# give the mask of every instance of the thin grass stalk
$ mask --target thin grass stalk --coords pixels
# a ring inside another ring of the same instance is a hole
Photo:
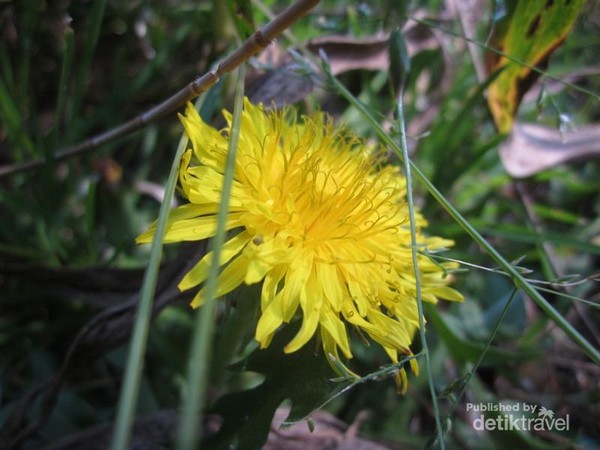
[[[454,403],[447,414],[447,418],[450,419],[459,403],[460,399],[464,396],[468,385],[471,379],[481,364],[497,333],[518,291],[518,290],[515,286],[512,291],[502,310],[498,319],[495,324],[485,345],[477,360],[465,378],[460,390],[456,396]],[[445,424],[448,424],[447,420]]]
[[[81,61],[81,66],[77,69],[78,75],[76,82],[74,93],[72,97],[73,102],[71,106],[69,119],[66,123],[73,124],[73,119],[78,116],[86,89],[87,84],[94,53],[97,46],[106,5],[107,0],[97,0],[93,5],[91,14],[89,32],[83,55]]]
[[[186,383],[182,390],[182,413],[179,424],[178,437],[176,448],[180,450],[198,449],[202,434],[201,413],[205,403],[205,396],[211,359],[211,350],[214,332],[214,319],[216,307],[216,295],[218,284],[219,265],[221,248],[225,240],[225,226],[228,213],[230,194],[232,188],[238,142],[240,130],[244,95],[245,65],[241,64],[237,70],[236,94],[229,140],[229,145],[218,216],[216,232],[211,241],[210,249],[213,253],[209,274],[205,286],[206,292],[203,305],[197,310]]]
[[[547,288],[539,287],[535,288],[540,291],[546,292],[550,294],[558,296],[574,301],[578,302],[595,309],[600,309],[600,304],[596,302],[588,300],[583,299],[566,293],[558,290]]]
[[[8,50],[7,46],[0,46],[0,80],[3,80],[10,92],[14,92],[15,88],[15,79],[13,66]]]
[[[25,125],[18,107],[8,88],[5,84],[3,79],[0,78],[0,118],[2,118],[3,126],[6,131],[7,137],[16,150],[16,159],[23,159],[26,153],[31,154],[35,154],[35,146],[29,135],[27,134]]]
[[[136,314],[132,338],[126,365],[124,382],[120,394],[117,415],[113,437],[111,444],[111,450],[126,450],[130,439],[131,429],[134,419],[139,394],[148,334],[154,297],[162,253],[162,249],[170,207],[177,181],[179,164],[188,142],[188,137],[184,134],[179,143],[172,165],[160,210],[155,234],[152,242],[149,261],[145,273],[140,296],[140,300]]]
[[[20,53],[16,69],[16,80],[15,89],[12,93],[16,103],[22,106],[29,103],[29,98],[31,86],[31,68],[35,45],[34,40],[30,38],[34,33],[37,28],[40,13],[43,9],[40,1],[31,1],[21,2],[22,14],[20,22],[18,25],[22,31]]]
[[[314,410],[317,411],[324,409],[328,405],[360,384],[370,381],[377,381],[397,375],[398,371],[406,366],[411,360],[419,357],[421,353],[418,353],[399,360],[397,363],[389,364],[383,366],[379,369],[364,376],[358,378],[350,376],[340,379],[334,379],[338,382],[349,382],[342,387],[337,389],[324,401]],[[292,425],[301,421],[308,419],[310,415],[308,415],[301,420],[289,421],[283,421],[281,425],[283,426]]]
[[[426,371],[430,393],[432,405],[435,417],[437,440],[442,450],[445,449],[441,419],[441,415],[434,382],[433,378],[430,354],[426,337],[420,274],[418,262],[416,219],[414,201],[412,189],[412,175],[407,143],[403,101],[403,87],[397,96],[396,105],[396,111],[400,134],[401,149],[403,166],[405,177],[409,215],[409,222],[411,241],[411,255],[415,278],[416,296],[419,320],[419,334],[423,353],[425,360]]]
[[[521,289],[536,302],[539,307],[586,353],[591,360],[600,365],[600,352],[567,321],[522,275],[513,265],[509,262],[472,226],[470,222],[460,214],[414,163],[410,161],[411,170],[416,179],[423,185],[432,196],[464,230],[501,268],[505,270],[515,286]],[[362,103],[347,90],[336,78],[325,63],[323,67],[330,81],[338,92],[352,104],[371,125],[382,141],[393,150],[398,157],[403,160],[402,150],[398,146]]]
[[[74,51],[74,31],[69,27],[64,30],[64,51],[58,90],[56,108],[52,127],[51,136],[49,140],[50,144],[47,149],[47,158],[53,157],[56,148],[59,140],[61,123],[67,97],[67,91],[68,81],[71,71]]]

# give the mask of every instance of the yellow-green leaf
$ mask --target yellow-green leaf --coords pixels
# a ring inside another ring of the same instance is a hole
[[[492,46],[508,56],[493,55],[488,59],[487,64],[490,73],[502,68],[502,72],[490,86],[488,92],[488,103],[498,129],[502,134],[510,131],[522,97],[540,75],[531,69],[532,66],[540,67],[545,64],[549,56],[563,41],[571,28],[585,0],[537,0],[525,1],[513,0],[505,2],[506,15],[495,24],[495,34]]]

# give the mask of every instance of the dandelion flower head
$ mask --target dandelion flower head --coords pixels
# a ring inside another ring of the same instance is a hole
[[[382,152],[368,145],[349,130],[335,126],[327,114],[317,113],[298,119],[295,110],[267,111],[245,99],[226,226],[230,237],[221,249],[217,296],[227,294],[242,284],[262,283],[259,318],[254,336],[262,348],[266,348],[279,328],[297,317],[301,318],[300,329],[284,350],[287,354],[298,350],[317,334],[326,356],[337,362],[353,357],[348,331],[354,329],[382,346],[392,362],[397,363],[400,355],[412,355],[410,346],[419,322],[414,268],[412,262],[405,179],[395,166],[385,164]],[[231,113],[223,112],[228,125],[220,132],[204,122],[190,103],[181,119],[192,146],[183,156],[180,169],[181,192],[190,202],[171,210],[164,242],[197,241],[215,235],[232,121]],[[454,267],[451,263],[437,264],[420,252],[418,262],[422,300],[435,304],[439,299],[462,300],[461,294],[448,286],[447,269]],[[181,290],[197,288],[207,279],[212,259],[210,251],[184,277],[178,285]],[[419,249],[433,252],[452,245],[452,241],[438,237],[427,237],[421,232],[427,223],[417,210],[416,223]],[[156,228],[152,227],[138,238],[137,243],[151,242]],[[192,301],[193,308],[202,305],[205,293],[201,287]],[[401,390],[406,389],[406,374],[400,369],[397,381]],[[417,371],[415,359],[410,366]]]

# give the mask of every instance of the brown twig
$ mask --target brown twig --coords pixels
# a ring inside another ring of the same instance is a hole
[[[116,127],[101,133],[75,145],[59,150],[54,158],[55,163],[61,161],[90,152],[102,145],[129,134],[150,123],[171,113],[189,101],[195,98],[218,82],[221,76],[232,71],[252,56],[264,48],[273,40],[318,4],[320,0],[298,0],[268,23],[249,37],[240,47],[224,59],[217,63],[212,70],[203,75],[199,76],[185,87],[161,103],[138,116]],[[0,166],[0,179],[8,176],[42,167],[46,162],[46,158],[41,158],[22,163]]]

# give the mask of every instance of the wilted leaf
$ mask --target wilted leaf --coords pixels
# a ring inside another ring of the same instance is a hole
[[[507,172],[514,177],[526,177],[555,166],[576,159],[600,155],[600,124],[579,127],[575,130],[562,132],[558,130],[535,124],[516,123],[509,137],[500,147],[500,154],[502,162]]]
[[[491,46],[510,56],[512,60],[504,56],[492,55],[488,60],[488,69],[490,73],[500,68],[505,68],[488,90],[488,103],[498,129],[502,133],[509,132],[522,97],[540,75],[531,69],[531,66],[543,66],[554,49],[559,46],[566,36],[573,24],[585,0],[540,0],[526,1],[508,0],[504,3],[508,13],[495,25],[495,35]]]
[[[315,76],[309,72],[304,71],[292,62],[290,62],[280,67],[267,72],[258,77],[248,89],[247,94],[250,100],[254,103],[263,103],[269,106],[273,105],[277,108],[281,108],[287,104],[292,104],[302,99],[314,90],[317,82]]]
[[[351,70],[383,70],[387,68],[389,60],[388,57],[389,33],[376,36],[357,38],[350,36],[339,35],[335,36],[328,36],[312,40],[307,46],[310,51],[316,54],[323,50],[327,55],[332,72],[335,75]]]
[[[254,103],[273,104],[278,107],[299,101],[311,92],[317,85],[317,77],[313,74],[308,62],[303,66],[293,59],[274,42],[254,60],[263,68],[270,68],[265,73],[250,73],[248,95]],[[342,35],[325,36],[311,40],[306,47],[310,52],[317,54],[321,51],[326,53],[332,73],[338,75],[351,70],[388,70],[390,58],[389,50],[390,34],[386,33],[360,38]],[[413,55],[423,50],[439,48],[439,43],[432,34],[421,25],[412,21],[402,31],[408,54]]]

